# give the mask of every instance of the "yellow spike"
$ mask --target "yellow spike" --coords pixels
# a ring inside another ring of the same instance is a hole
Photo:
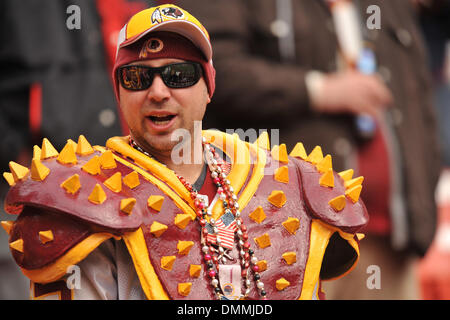
[[[176,225],[178,228],[183,229],[188,225],[191,220],[191,216],[188,214],[177,214],[174,220],[175,225]]]
[[[64,147],[59,154],[57,158],[57,161],[63,164],[75,164],[77,163],[77,159],[73,145],[68,142]]]
[[[136,199],[132,198],[125,198],[127,199],[122,199],[120,203],[120,210],[124,212],[129,215],[132,214],[132,210],[134,206],[136,203]]]
[[[178,293],[183,296],[188,296],[190,292],[192,285],[192,283],[188,282],[190,283],[179,283],[178,286]]]
[[[46,244],[44,243],[50,242],[54,240],[54,238],[53,234],[51,230],[46,230],[48,231],[41,231],[39,232],[39,236],[41,243]]]
[[[95,204],[102,204],[106,199],[106,195],[104,191],[99,184],[96,184],[94,188],[88,198],[89,201]]]
[[[340,196],[334,198],[328,202],[329,205],[337,212],[338,212],[344,209],[346,204],[346,198],[344,195],[340,195]]]
[[[187,255],[192,247],[193,247],[194,243],[193,241],[183,241],[179,240],[177,244],[178,253],[181,255]]]
[[[249,218],[256,222],[260,224],[260,223],[266,219],[266,215],[265,214],[262,207],[260,206],[258,206],[253,212],[249,214]]]
[[[305,149],[303,143],[299,142],[294,146],[294,147],[290,154],[288,154],[292,157],[295,157],[300,158],[304,160],[308,159],[306,158],[308,157]]]
[[[257,263],[258,268],[259,266],[259,270],[258,272],[260,273],[266,270],[267,270],[267,260],[259,260]]]
[[[273,190],[269,196],[268,199],[269,202],[279,208],[283,207],[287,200],[285,195],[283,191],[277,190]]]
[[[316,166],[318,172],[323,173],[324,173],[330,169],[332,169],[332,160],[331,155],[326,155]]]
[[[4,171],[3,176],[7,182],[8,182],[9,186],[13,186],[15,185],[15,181],[12,173],[8,172],[5,172]]]
[[[81,185],[80,181],[79,176],[78,174],[74,174],[74,175],[65,180],[60,186],[66,190],[66,192],[73,194],[74,194],[80,189]]]
[[[120,172],[117,172],[103,182],[104,185],[108,187],[111,191],[116,192],[116,193],[121,192],[122,188],[122,176]]]
[[[41,158],[39,159],[43,160],[54,157],[57,157],[59,153],[58,152],[50,142],[47,138],[44,138],[42,143],[41,150]]]
[[[274,175],[274,179],[277,181],[284,183],[288,183],[289,181],[289,173],[288,166],[284,166],[277,168]]]
[[[354,172],[354,170],[353,169],[349,169],[338,173],[341,178],[345,181],[348,181],[352,179]]]
[[[282,223],[283,226],[290,234],[295,235],[297,230],[299,229],[300,223],[298,218],[288,217],[288,219],[283,222]]]
[[[290,282],[284,278],[281,278],[276,281],[276,287],[278,291],[280,291],[284,289],[290,285]]]
[[[264,149],[270,151],[270,143],[269,136],[267,131],[263,131],[254,143],[256,145],[259,147]]]
[[[189,268],[189,271],[190,277],[194,278],[198,278],[200,276],[202,267],[200,266],[202,265],[193,265],[191,264]]]
[[[136,171],[132,171],[123,178],[123,183],[131,189],[133,189],[141,184],[140,183],[140,182],[138,173]]]
[[[356,233],[356,234],[358,241],[360,241],[365,238],[365,234],[363,233]]]
[[[19,181],[27,177],[29,170],[28,168],[21,165],[15,162],[11,161],[9,163],[9,167],[10,169],[15,182]]]
[[[23,239],[19,239],[15,241],[10,243],[9,245],[10,247],[11,248],[22,253],[24,252],[23,244]]]
[[[103,152],[101,156],[100,155],[100,160],[101,168],[104,169],[113,169],[117,167],[116,160],[115,162],[114,156],[111,150],[106,150],[108,151]]]
[[[81,169],[88,173],[92,175],[95,175],[100,174],[101,170],[100,168],[100,164],[99,157],[96,155],[95,155],[86,163],[85,163]]]
[[[254,238],[255,243],[262,249],[266,248],[267,247],[271,246],[270,236],[266,233],[260,236],[261,237]]]
[[[1,225],[8,235],[9,235],[14,224],[14,221],[1,221],[0,223]]]
[[[276,160],[284,163],[288,163],[289,161],[286,146],[286,144],[280,144],[282,145],[277,146],[279,145],[274,146],[271,152],[272,157]]]
[[[358,177],[345,182],[344,185],[346,189],[350,189],[358,185],[361,185],[364,180],[364,177],[362,176],[360,176]]]
[[[362,186],[361,185],[358,185],[346,190],[345,195],[354,203],[358,202],[360,195],[360,194],[362,190]]]
[[[286,253],[282,254],[282,258],[285,260],[288,265],[290,265],[296,262],[296,253],[294,252],[284,252]]]
[[[161,209],[164,199],[164,197],[163,196],[153,195],[148,198],[147,203],[149,207],[159,212]]]
[[[326,187],[334,187],[334,177],[333,170],[331,169],[329,169],[320,177],[319,182],[320,185]]]
[[[307,161],[313,164],[316,164],[322,161],[323,157],[323,155],[322,150],[320,146],[316,146],[308,156],[306,160]]]
[[[168,226],[155,221],[151,224],[150,231],[155,237],[159,238],[168,228]]]
[[[76,153],[81,156],[86,156],[91,154],[95,151],[94,150],[91,145],[83,135],[80,135],[78,141],[77,146]]]
[[[207,142],[206,140],[206,143],[213,144],[215,142],[215,138],[214,136],[210,136],[209,138],[204,137],[202,138],[206,138]]]
[[[35,159],[33,158],[41,159],[41,148],[39,146],[35,145],[33,147],[33,154],[32,158]]]
[[[77,143],[71,139],[68,139],[67,142],[67,144],[69,144],[73,147],[74,153],[77,149]]]
[[[171,270],[176,259],[176,257],[174,256],[163,256],[161,259],[161,268],[168,271],[172,271]]]
[[[32,161],[31,168],[31,178],[36,181],[42,181],[47,177],[51,170],[41,163],[41,162],[38,158],[34,158]]]

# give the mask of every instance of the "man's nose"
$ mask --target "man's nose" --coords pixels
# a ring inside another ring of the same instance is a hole
[[[157,102],[161,102],[169,98],[171,93],[170,92],[170,88],[167,87],[163,81],[160,75],[156,74],[154,77],[152,84],[149,88],[147,93],[149,99],[154,101]]]

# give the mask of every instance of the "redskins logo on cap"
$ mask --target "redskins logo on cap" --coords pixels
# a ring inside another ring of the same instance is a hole
[[[156,23],[160,23],[164,21],[164,18],[175,19],[183,18],[185,16],[184,15],[183,11],[176,7],[167,7],[160,9],[158,6],[153,12],[151,16],[151,20],[152,24]]]
[[[184,14],[179,8],[173,7],[166,7],[161,10],[164,16],[165,15],[167,17],[171,17],[176,19],[181,18],[185,15]]]
[[[160,8],[156,8],[152,14],[151,16],[151,20],[152,24],[157,23],[161,23],[163,21],[160,10],[158,9]]]
[[[144,42],[144,43],[140,52],[139,57],[140,59],[145,58],[147,58],[148,54],[151,54],[159,52],[163,49],[164,45],[162,41],[160,39],[156,38],[151,38]]]

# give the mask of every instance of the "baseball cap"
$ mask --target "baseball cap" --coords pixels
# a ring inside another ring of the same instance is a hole
[[[202,51],[208,61],[212,60],[212,49],[208,32],[199,21],[185,10],[175,5],[169,4],[156,7],[149,8],[139,12],[133,16],[120,32],[118,41],[117,52],[120,48],[135,42],[151,32],[158,31],[165,31],[177,33],[188,39]]]

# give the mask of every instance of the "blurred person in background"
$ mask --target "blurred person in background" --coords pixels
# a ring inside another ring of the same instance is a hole
[[[440,129],[441,141],[443,152],[443,160],[445,167],[450,168],[450,57],[450,0],[440,0],[428,1],[424,0],[417,3],[417,9],[419,14],[420,22],[424,35],[429,54],[429,64],[431,69],[434,88],[435,105],[437,109],[438,121]]]
[[[0,121],[0,160],[2,172],[8,171],[8,161],[13,160],[23,165],[29,165],[31,158],[30,151],[33,145],[40,145],[44,137],[49,138],[57,149],[61,149],[65,144],[68,137],[77,138],[82,132],[92,143],[103,143],[108,137],[122,133],[121,120],[118,111],[110,78],[119,30],[130,16],[153,1],[125,0],[67,0],[27,0],[19,1],[5,0],[0,3],[0,19],[3,31],[0,36],[3,44],[0,50],[0,66],[3,71],[0,77],[0,103],[2,114]],[[0,245],[0,274],[4,275],[0,284],[0,299],[28,299],[22,294],[28,291],[29,284],[14,265],[7,245]],[[9,186],[3,178],[0,187],[0,197],[4,199]],[[7,243],[7,234],[1,231],[0,238],[2,244]],[[7,220],[2,208],[0,212],[0,220]]]
[[[429,62],[432,73],[434,88],[434,97],[437,114],[443,152],[442,156],[445,168],[441,175],[436,193],[436,197],[438,209],[438,226],[434,240],[424,259],[420,261],[419,267],[422,298],[427,299],[450,299],[450,39],[450,0],[436,0],[434,1],[417,1],[416,6],[429,53]]]
[[[425,50],[412,4],[409,0],[389,1],[344,1],[272,0],[268,1],[198,0],[183,0],[184,8],[202,20],[209,31],[213,42],[218,89],[204,121],[205,127],[225,130],[231,128],[280,129],[280,139],[292,148],[300,137],[308,152],[317,144],[327,153],[333,154],[333,167],[339,170],[350,167],[355,168],[355,176],[363,175],[367,184],[362,194],[371,218],[367,228],[361,261],[352,274],[335,282],[333,286],[324,284],[328,299],[420,299],[415,268],[418,258],[425,254],[435,234],[436,222],[436,208],[434,193],[441,166],[430,75]]]

